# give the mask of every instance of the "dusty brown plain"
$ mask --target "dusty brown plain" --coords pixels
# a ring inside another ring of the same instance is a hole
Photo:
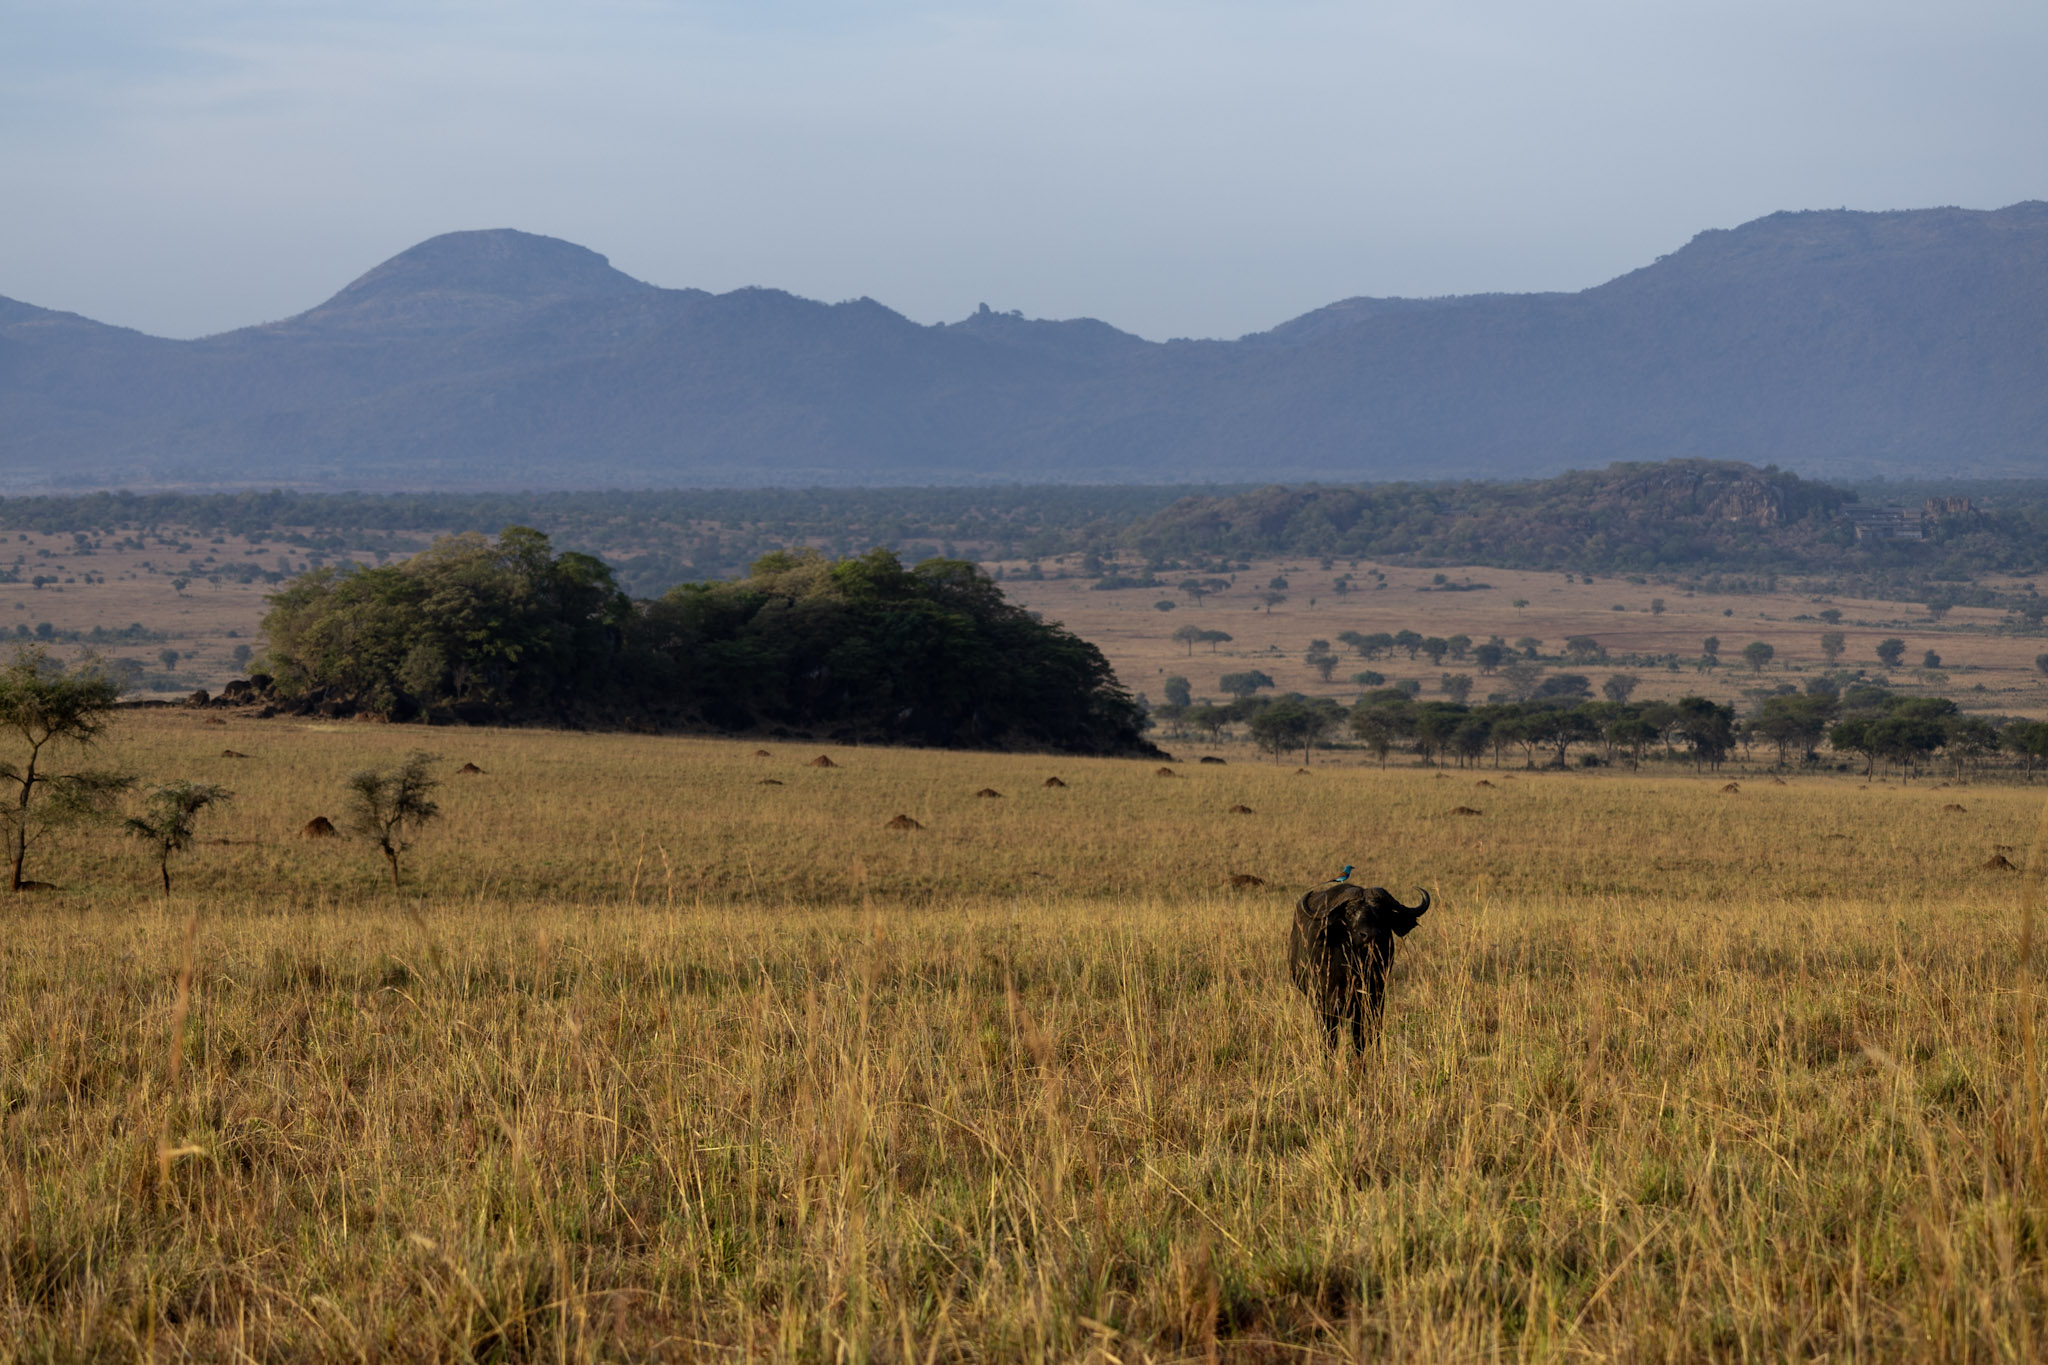
[[[1908,642],[1907,666],[1890,674],[1898,688],[1951,695],[1970,710],[2048,716],[2048,681],[2033,664],[2048,638],[1998,633],[2003,613],[1958,607],[1937,623],[1917,604],[1821,597],[1808,593],[1688,595],[1680,589],[1622,578],[1505,571],[1469,566],[1435,571],[1339,560],[1330,571],[1299,557],[1258,561],[1231,590],[1196,604],[1173,588],[1096,592],[1079,576],[1033,582],[1010,576],[1004,586],[1013,599],[1065,624],[1103,649],[1122,681],[1157,700],[1166,676],[1188,675],[1197,695],[1221,696],[1214,682],[1221,673],[1255,666],[1273,676],[1281,689],[1351,700],[1360,690],[1346,679],[1368,667],[1393,680],[1415,678],[1432,697],[1442,672],[1474,673],[1476,698],[1498,685],[1464,662],[1435,667],[1401,653],[1368,662],[1337,646],[1342,661],[1326,684],[1302,661],[1309,641],[1352,630],[1538,639],[1554,655],[1569,635],[1591,635],[1613,654],[1676,654],[1686,661],[1678,672],[1614,664],[1570,666],[1599,684],[1610,671],[1631,671],[1644,679],[1638,697],[1659,698],[1698,692],[1726,701],[1759,684],[1800,681],[1823,664],[1818,637],[1839,628],[1848,639],[1843,665],[1882,672],[1872,652],[1878,640],[1894,635]],[[0,563],[20,555],[20,573],[60,578],[39,591],[24,583],[0,586],[0,631],[47,622],[59,630],[121,629],[135,622],[162,634],[184,657],[175,670],[181,690],[217,688],[237,673],[232,656],[236,644],[261,645],[259,626],[271,585],[211,581],[213,568],[248,561],[300,571],[312,561],[302,548],[170,530],[141,549],[115,547],[120,537],[103,536],[95,554],[80,556],[71,536],[20,533],[0,543]],[[1227,645],[1185,647],[1169,638],[1176,628],[1190,623],[1232,634]],[[1773,644],[1777,656],[1762,675],[1752,675],[1739,653],[1753,639]],[[1704,675],[1691,666],[1709,635],[1721,639],[1723,667]],[[1276,574],[1288,578],[1287,601],[1268,612],[1257,597]],[[1928,681],[1914,665],[1929,647],[1943,655],[1945,681]],[[1453,582],[1491,583],[1487,592],[1426,591],[1439,571]],[[101,648],[154,665],[160,642]],[[1792,619],[1830,607],[1844,611],[1840,627]],[[1331,585],[1347,571],[1363,589],[1340,597]],[[1386,574],[1386,588],[1374,590],[1373,569]],[[1170,613],[1154,608],[1159,599],[1177,602]],[[1667,603],[1662,615],[1649,611],[1656,597]]]
[[[1215,683],[1222,673],[1257,667],[1274,678],[1279,690],[1351,700],[1360,689],[1345,679],[1362,669],[1423,683],[1423,698],[1434,697],[1443,672],[1471,674],[1476,699],[1501,685],[1466,662],[1435,665],[1401,651],[1368,662],[1335,642],[1338,634],[1413,631],[1425,636],[1537,638],[1554,657],[1569,636],[1590,635],[1612,654],[1680,655],[1679,671],[1618,663],[1550,666],[1588,675],[1596,689],[1610,672],[1630,672],[1643,679],[1637,699],[1673,698],[1693,692],[1727,702],[1753,686],[1793,682],[1824,669],[1821,633],[1840,629],[1847,645],[1840,666],[1890,676],[1900,691],[1950,695],[1967,709],[2048,716],[2048,681],[2033,661],[2048,648],[2048,637],[1999,633],[2004,612],[1958,607],[1936,622],[1917,604],[1825,596],[1803,591],[1710,594],[1611,577],[1508,571],[1471,566],[1427,570],[1341,560],[1325,571],[1315,559],[1282,558],[1236,573],[1234,588],[1197,604],[1170,586],[1193,574],[1170,573],[1163,588],[1096,592],[1085,578],[1005,581],[1011,597],[1099,645],[1126,684],[1158,701],[1166,676],[1187,676],[1196,695],[1225,699]],[[1329,639],[1342,660],[1328,684],[1303,662],[1310,639]],[[1170,636],[1186,624],[1228,632],[1231,643],[1187,647]],[[1887,672],[1873,655],[1876,643],[1889,636],[1907,642],[1907,666]],[[1759,675],[1742,662],[1740,650],[1757,639],[1774,646],[1775,657]],[[1695,666],[1705,637],[1720,639],[1721,667],[1703,675]],[[1915,665],[1929,648],[1942,655],[1945,680],[1927,680]],[[1286,602],[1267,610],[1259,599],[1275,575],[1287,578]],[[1485,591],[1441,592],[1432,581],[1439,572],[1453,583],[1489,583]],[[1807,619],[1830,607],[1844,612],[1838,627]],[[1332,584],[1347,572],[1363,589],[1339,596]],[[1385,573],[1386,588],[1374,589],[1373,568]],[[1171,612],[1155,609],[1161,599],[1177,603]]]

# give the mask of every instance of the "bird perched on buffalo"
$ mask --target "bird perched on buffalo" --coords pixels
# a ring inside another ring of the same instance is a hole
[[[1410,932],[1432,903],[1426,890],[1418,907],[1406,907],[1383,888],[1359,886],[1340,877],[1307,892],[1298,900],[1290,940],[1290,967],[1293,980],[1319,1012],[1328,1044],[1335,1047],[1347,1021],[1355,1048],[1363,1052],[1369,1037],[1377,1032],[1383,1009],[1385,979],[1396,939]]]

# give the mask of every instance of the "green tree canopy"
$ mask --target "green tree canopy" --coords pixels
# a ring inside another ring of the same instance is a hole
[[[1120,753],[1144,749],[1139,709],[1095,646],[1017,606],[976,565],[936,558],[908,569],[887,549],[836,561],[812,551],[770,554],[738,582],[684,585],[647,606],[640,628],[657,675],[655,692],[668,699],[679,718],[731,729],[777,724],[829,730],[854,738],[971,747],[1013,747]]]
[[[1296,696],[1287,696],[1263,705],[1250,719],[1249,728],[1255,740],[1272,748],[1276,762],[1283,750],[1298,744],[1303,748],[1303,761],[1307,762],[1312,744],[1343,721],[1343,713],[1335,704],[1323,699],[1312,700]]]
[[[425,710],[452,709],[470,718],[571,718],[614,683],[633,610],[602,561],[579,553],[552,554],[547,537],[529,528],[510,527],[495,542],[475,533],[446,537],[411,559],[381,567],[316,568],[274,596],[263,626],[278,687],[285,696],[319,695],[320,699],[404,721]]]
[[[1272,677],[1260,670],[1252,669],[1223,675],[1219,678],[1218,689],[1233,697],[1246,698],[1260,690],[1273,688],[1276,684]]]
[[[314,571],[275,597],[265,627],[280,692],[288,698],[404,720],[425,712],[469,719],[719,728],[794,727],[859,740],[1108,752],[1143,751],[1141,712],[1094,646],[1012,604],[989,577],[964,560],[932,559],[908,569],[887,549],[837,561],[811,550],[771,553],[738,581],[685,584],[653,602],[634,603],[618,591],[605,564],[584,554],[553,554],[544,535],[514,526],[495,541],[474,534],[446,538],[415,559],[382,567]]]
[[[24,867],[28,849],[39,834],[52,827],[101,814],[116,795],[130,785],[128,778],[105,771],[86,769],[56,770],[55,759],[89,749],[103,734],[118,696],[118,686],[91,663],[70,671],[48,657],[40,647],[20,648],[0,671],[0,736],[12,750],[0,759],[0,777],[12,798],[0,804],[0,824],[10,845],[12,890],[25,889]]]
[[[168,870],[170,855],[190,847],[198,815],[210,807],[229,800],[232,794],[220,786],[183,781],[177,781],[155,787],[148,794],[143,815],[126,819],[124,827],[129,834],[148,843],[157,854],[164,893],[168,897],[171,891],[171,881]]]
[[[1836,713],[1836,704],[1831,698],[1811,695],[1782,695],[1765,698],[1751,721],[1756,735],[1776,746],[1780,766],[1784,765],[1792,754],[1804,755],[1818,744]]]

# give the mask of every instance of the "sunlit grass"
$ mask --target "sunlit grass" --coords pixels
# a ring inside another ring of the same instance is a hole
[[[839,769],[805,767],[817,747],[498,732],[431,731],[455,776],[395,898],[375,850],[295,839],[355,766],[391,761],[423,736],[400,728],[236,726],[229,760],[223,730],[171,715],[127,724],[112,756],[149,775],[224,782],[239,793],[161,898],[146,853],[105,835],[51,848],[33,870],[67,891],[10,904],[0,972],[0,1356],[403,1359],[1191,1357],[1426,1359],[2034,1359],[2042,1349],[2048,1161],[2022,1014],[2039,1000],[2016,966],[2024,878],[1978,869],[1996,843],[2031,867],[2040,795],[2016,788],[1955,790],[1675,778],[1187,766],[1162,779],[1149,763],[832,749]],[[1371,880],[1440,897],[1397,960],[1382,1047],[1363,1063],[1327,1053],[1281,965],[1292,896],[1349,861]],[[188,920],[197,915],[190,1004],[175,1074],[173,1018]],[[1228,892],[1240,870],[1270,885]]]

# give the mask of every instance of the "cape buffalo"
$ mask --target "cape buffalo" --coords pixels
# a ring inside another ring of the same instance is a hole
[[[1369,1035],[1376,1033],[1383,1009],[1385,978],[1396,936],[1406,936],[1432,904],[1425,890],[1420,904],[1411,910],[1383,889],[1334,880],[1306,893],[1298,900],[1290,939],[1290,965],[1293,981],[1319,1011],[1328,1044],[1337,1046],[1342,1025],[1348,1020],[1355,1049],[1364,1051]]]

